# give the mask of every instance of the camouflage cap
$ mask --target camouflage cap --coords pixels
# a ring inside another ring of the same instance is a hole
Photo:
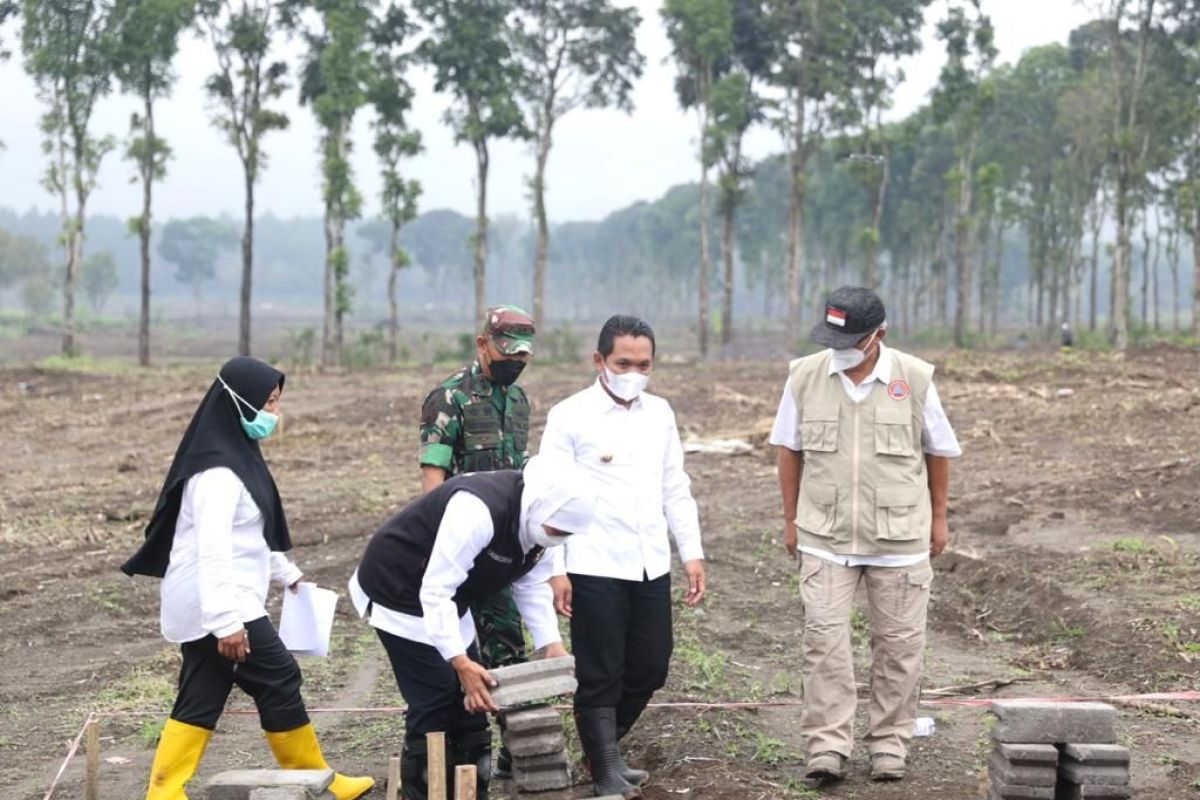
[[[532,353],[535,328],[533,318],[520,307],[509,305],[503,305],[487,309],[482,334],[490,337],[497,348],[506,355],[512,355],[520,353]]]

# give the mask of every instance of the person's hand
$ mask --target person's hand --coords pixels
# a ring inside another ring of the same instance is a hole
[[[569,655],[561,641],[545,646],[542,658],[547,659],[565,657]]]
[[[288,586],[288,588],[293,594],[297,594],[299,590],[299,585],[302,580],[298,579]]]
[[[930,553],[931,557],[938,557],[945,549],[949,540],[948,518],[944,517],[935,517],[932,522],[931,529],[931,536]]]
[[[688,580],[688,588],[683,599],[687,607],[696,607],[705,596],[706,582],[703,559],[693,559],[683,564],[685,574]]]
[[[467,655],[458,655],[450,663],[457,673],[464,696],[464,706],[468,712],[479,713],[487,711],[498,712],[499,708],[493,700],[489,688],[499,685],[489,672],[481,665],[473,661]]]
[[[572,586],[569,578],[564,575],[550,577],[549,583],[553,593],[555,611],[561,616],[568,618],[572,617]]]
[[[795,523],[791,521],[785,522],[784,541],[785,546],[790,557],[794,559],[798,556],[798,535]]]
[[[251,650],[247,630],[243,629],[228,636],[218,639],[217,644],[218,651],[221,656],[236,663],[244,663]]]

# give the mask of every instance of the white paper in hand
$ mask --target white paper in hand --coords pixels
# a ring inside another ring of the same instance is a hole
[[[328,652],[335,609],[338,597],[334,591],[317,587],[315,583],[300,582],[296,593],[285,589],[280,620],[279,635],[287,649],[297,655],[327,656]]]

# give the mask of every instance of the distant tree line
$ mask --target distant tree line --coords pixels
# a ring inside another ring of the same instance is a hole
[[[929,0],[664,0],[660,11],[677,69],[676,100],[696,115],[697,182],[591,223],[551,225],[545,178],[557,121],[578,107],[625,108],[644,61],[634,42],[640,15],[605,0],[90,0],[0,0],[0,16],[21,19],[21,54],[44,103],[45,187],[59,200],[54,269],[21,268],[62,292],[63,352],[75,353],[74,302],[77,284],[91,262],[89,297],[111,283],[95,277],[110,270],[84,257],[87,205],[101,160],[120,143],[92,129],[94,107],[118,88],[142,101],[123,145],[143,187],[142,209],[128,224],[139,240],[140,359],[149,362],[152,240],[195,294],[240,242],[239,343],[249,353],[256,263],[290,249],[285,240],[263,249],[254,191],[267,159],[268,134],[288,128],[275,102],[293,86],[318,123],[323,215],[319,228],[323,363],[341,360],[344,324],[379,261],[385,264],[390,338],[395,351],[402,269],[417,263],[433,285],[459,281],[467,253],[477,316],[489,298],[488,277],[523,281],[538,319],[605,303],[693,315],[700,350],[707,353],[714,329],[729,343],[748,304],[738,291],[761,292],[763,314],[785,318],[790,342],[822,291],[846,279],[884,288],[902,325],[951,327],[958,345],[1013,321],[1046,330],[1066,320],[1104,330],[1116,348],[1128,345],[1131,325],[1200,329],[1200,12],[1186,0],[1096,0],[1095,18],[1061,42],[1033,48],[1015,64],[998,64],[992,26],[979,0],[950,0],[936,28],[946,59],[928,103],[901,121],[884,121],[901,75],[897,60],[918,51]],[[153,185],[165,177],[172,151],[154,132],[154,104],[171,90],[178,37],[192,29],[210,41],[219,66],[206,83],[217,125],[237,152],[245,176],[241,223],[195,220],[153,224]],[[405,175],[407,161],[420,156],[421,140],[406,120],[414,96],[405,74],[416,63],[432,69],[436,90],[452,97],[445,121],[476,158],[475,213],[468,226],[455,214],[418,215],[419,186]],[[532,233],[519,223],[496,226],[486,210],[491,145],[499,137],[530,142]],[[366,220],[348,157],[358,112],[370,111],[382,185],[379,218]],[[746,134],[756,126],[770,126],[782,136],[782,155],[753,164],[742,152]],[[288,65],[274,55],[286,36],[306,44],[300,64]],[[503,259],[490,252],[503,231]]]

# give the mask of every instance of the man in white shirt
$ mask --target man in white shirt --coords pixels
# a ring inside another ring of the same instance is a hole
[[[630,769],[621,758],[616,742],[633,726],[654,692],[665,684],[673,644],[670,599],[670,553],[668,529],[674,538],[688,583],[684,602],[695,607],[705,595],[705,577],[697,505],[692,497],[673,411],[664,399],[644,392],[652,369],[655,346],[653,330],[640,318],[618,315],[603,324],[594,361],[599,376],[592,385],[550,409],[539,452],[571,458],[592,482],[597,492],[596,516],[587,530],[572,537],[564,547],[552,581],[558,612],[569,617],[579,686],[574,700],[577,723],[597,795],[640,796],[636,787],[648,779],[646,772]]]
[[[801,596],[804,607],[804,706],[800,723],[808,754],[805,777],[815,784],[841,779],[852,749],[856,696],[850,632],[850,611],[858,583],[866,585],[872,632],[872,671],[867,736],[872,780],[902,779],[916,711],[925,637],[926,610],[932,577],[929,558],[940,554],[948,542],[947,503],[950,459],[962,454],[932,381],[933,366],[885,345],[886,317],[883,303],[873,291],[862,287],[842,287],[828,296],[823,320],[812,330],[811,339],[830,348],[793,362],[770,439],[776,447],[785,522],[784,541],[791,557],[800,556]]]
[[[426,733],[438,731],[447,733],[448,766],[474,764],[477,768],[477,797],[487,800],[491,768],[491,734],[485,712],[499,711],[488,689],[496,683],[479,659],[470,604],[511,585],[514,599],[537,649],[545,648],[546,657],[566,656],[560,638],[549,579],[554,561],[544,552],[561,544],[569,535],[587,529],[595,506],[590,488],[569,464],[536,457],[527,464],[524,473],[514,470],[468,473],[451,478],[404,509],[373,535],[348,588],[357,611],[374,627],[388,655],[399,688],[407,704],[405,737],[400,766],[406,800],[427,800]]]

